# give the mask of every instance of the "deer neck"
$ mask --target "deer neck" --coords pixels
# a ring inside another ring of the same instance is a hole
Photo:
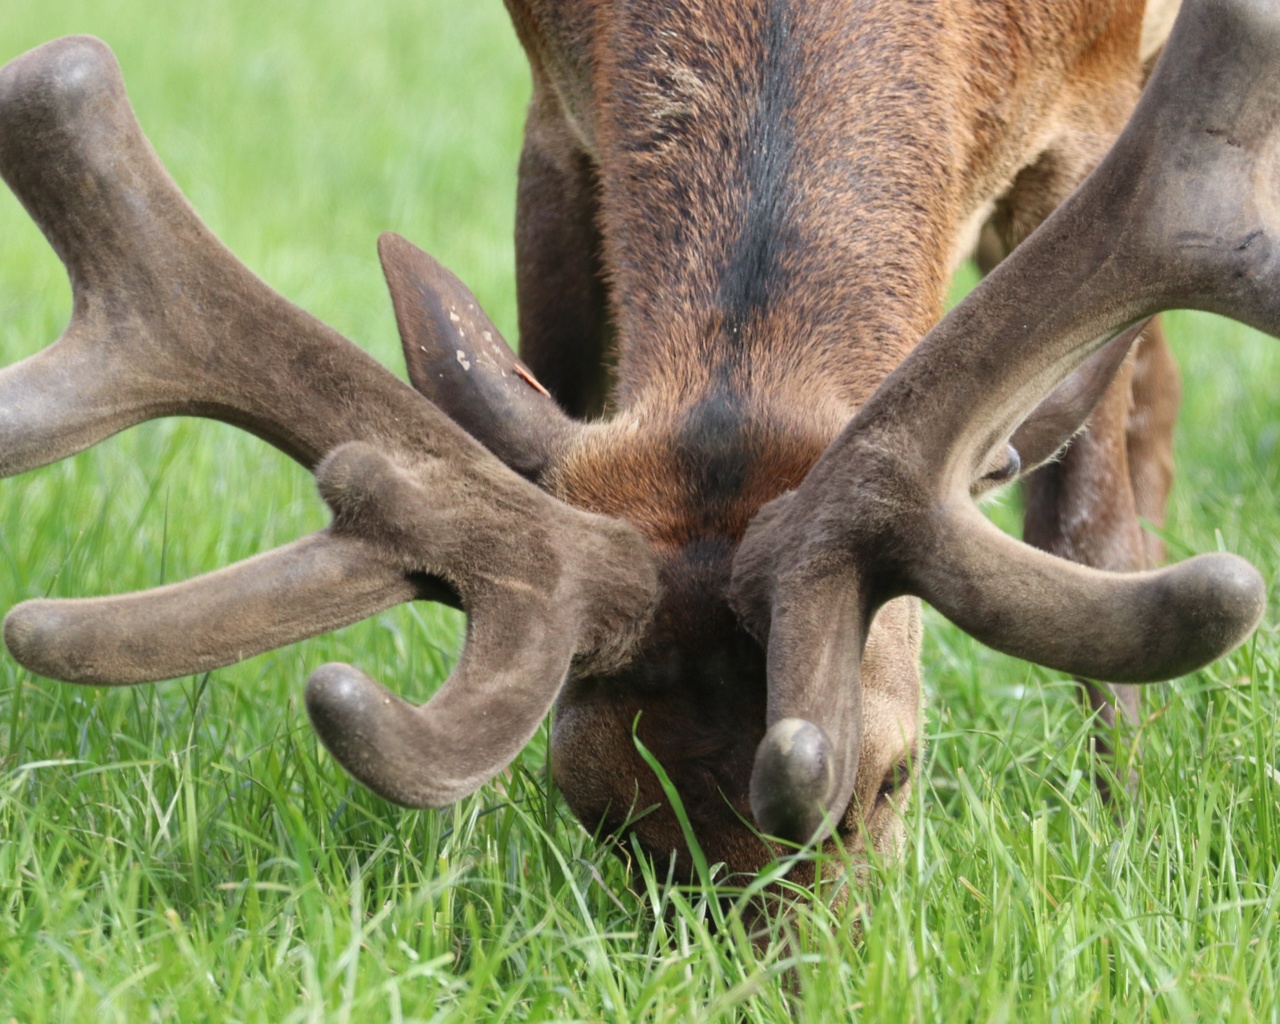
[[[739,399],[793,404],[800,392],[851,413],[937,318],[959,231],[976,188],[952,171],[974,144],[956,87],[936,69],[929,29],[907,13],[867,31],[855,5],[813,5],[763,0],[731,5],[693,5],[679,12],[680,27],[620,10],[616,44],[597,76],[604,111],[595,128],[601,174],[601,217],[618,331],[618,408],[668,403],[705,405],[711,393]]]

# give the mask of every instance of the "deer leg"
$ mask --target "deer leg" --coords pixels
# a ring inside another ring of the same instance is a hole
[[[601,267],[601,236],[596,224],[595,173],[589,157],[575,141],[556,100],[539,88],[531,104],[519,169],[516,237],[520,343],[521,358],[569,414],[581,418],[601,414],[609,388],[607,294]]]
[[[1138,516],[1158,528],[1164,525],[1167,500],[1173,477],[1173,432],[1181,396],[1180,374],[1158,319],[1152,319],[1143,334],[1136,349],[1131,390],[1132,400],[1127,423],[1126,439],[1130,475]],[[1162,565],[1165,557],[1164,543],[1154,532],[1143,531],[1148,566]]]
[[[1124,363],[1083,430],[1071,443],[1059,460],[1045,465],[1027,478],[1024,540],[1046,551],[1091,567],[1115,571],[1132,571],[1148,568],[1148,541],[1139,524],[1139,510],[1134,480],[1151,471],[1144,465],[1133,466],[1130,461],[1130,405],[1140,354],[1136,353]],[[1138,723],[1139,688],[1132,684],[1110,684],[1081,679],[1083,699],[1098,716],[1099,729],[1094,741],[1097,750],[1114,758],[1116,754],[1111,741],[1119,713],[1121,725],[1135,729]],[[1096,781],[1103,798],[1110,798],[1110,782],[1100,774]],[[1157,449],[1159,439],[1144,432],[1142,441]],[[1147,347],[1150,327],[1136,346],[1139,351]],[[1117,762],[1116,775],[1123,775]]]

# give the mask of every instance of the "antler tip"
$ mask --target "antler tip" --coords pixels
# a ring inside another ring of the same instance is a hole
[[[29,104],[34,96],[63,106],[98,92],[121,78],[118,63],[111,49],[100,39],[87,35],[72,35],[53,40],[16,57],[0,68],[0,112],[17,103]]]
[[[71,682],[93,680],[96,675],[91,664],[87,667],[68,655],[74,646],[61,642],[65,639],[62,618],[58,613],[58,603],[44,598],[19,603],[5,616],[3,626],[4,643],[13,658],[26,669],[40,676]]]
[[[455,299],[469,298],[470,294],[460,280],[429,253],[394,231],[384,231],[379,236],[377,246],[378,254],[391,288],[393,301],[399,317],[408,311],[401,308],[407,295],[417,296],[419,290],[410,286],[419,277],[433,289],[451,293]],[[415,306],[419,300],[415,298]]]
[[[306,707],[313,727],[323,744],[348,773],[383,798],[408,808],[444,807],[466,793],[451,789],[447,782],[432,777],[426,751],[412,739],[410,721],[416,710],[360,670],[346,663],[332,662],[317,668],[308,679],[305,691]]]
[[[402,250],[413,245],[399,233],[387,230],[380,233],[377,240],[377,248],[380,258],[385,260],[388,254],[397,250]]]
[[[310,675],[306,684],[305,697],[308,714],[318,735],[339,760],[346,764],[346,753],[352,725],[368,715],[379,696],[377,684],[363,673],[348,664],[332,662],[321,666]]]
[[[1191,559],[1186,564],[1185,600],[1199,611],[1201,640],[1210,651],[1206,663],[1235,648],[1253,632],[1265,611],[1267,600],[1266,582],[1256,568],[1243,558],[1229,553],[1215,553]]]
[[[750,801],[757,825],[765,833],[800,845],[817,839],[826,826],[826,806],[834,786],[832,746],[821,728],[809,721],[798,718],[784,718],[775,723],[758,746],[750,786]]]

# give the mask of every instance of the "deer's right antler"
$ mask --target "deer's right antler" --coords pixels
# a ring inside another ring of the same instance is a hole
[[[871,617],[884,602],[903,593],[922,596],[977,639],[1008,653],[1086,678],[1133,682],[1161,680],[1195,670],[1239,644],[1255,627],[1266,605],[1264,581],[1246,561],[1228,554],[1207,555],[1155,572],[1117,574],[1088,569],[1030,548],[997,531],[972,505],[970,486],[1036,404],[1087,358],[1129,326],[1166,308],[1204,308],[1280,336],[1280,9],[1269,0],[1187,0],[1131,122],[1107,158],[1075,194],[930,333],[857,414],[796,490],[765,507],[753,523],[735,560],[733,602],[746,625],[768,643],[769,731],[757,754],[751,800],[762,829],[803,841],[822,830],[824,815],[839,817],[852,794],[860,734],[857,671]]]
[[[460,605],[468,612],[467,642],[461,661],[436,698],[413,708],[350,666],[326,665],[308,681],[307,707],[324,742],[349,771],[383,796],[411,806],[443,805],[472,790],[512,760],[541,721],[575,659],[607,661],[642,628],[656,595],[656,573],[647,546],[630,525],[570,508],[516,475],[433,405],[335,332],[268,289],[211,235],[167,176],[133,116],[115,59],[102,42],[75,36],[33,50],[0,69],[0,171],[67,265],[75,307],[66,333],[49,348],[0,373],[0,474],[12,475],[65,457],[135,423],[167,414],[217,418],[254,432],[313,470],[335,520],[325,531],[219,572],[140,594],[81,600],[34,600],[15,607],[4,621],[5,642],[17,660],[36,672],[73,682],[128,684],[202,672],[360,619],[401,601],[424,597]]]

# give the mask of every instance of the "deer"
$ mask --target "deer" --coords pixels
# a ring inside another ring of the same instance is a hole
[[[518,359],[460,279],[403,237],[378,240],[412,386],[254,277],[201,223],[141,133],[110,50],[87,36],[49,42],[0,69],[0,172],[66,264],[74,295],[72,322],[53,345],[0,372],[0,474],[10,476],[64,458],[144,419],[177,414],[218,418],[259,436],[311,470],[333,520],[320,532],[207,575],[130,595],[21,601],[3,620],[7,650],[33,674],[110,687],[193,675],[348,624],[406,600],[434,600],[466,611],[465,647],[451,675],[427,703],[414,707],[357,667],[331,662],[310,674],[304,696],[314,730],[337,763],[376,794],[407,807],[445,807],[503,771],[554,707],[551,774],[571,809],[590,830],[629,832],[646,852],[686,862],[678,818],[639,746],[663,764],[706,856],[732,876],[754,873],[792,845],[827,844],[857,857],[899,852],[921,745],[920,601],[994,649],[1088,680],[1117,684],[1122,716],[1142,684],[1191,672],[1244,642],[1265,612],[1263,577],[1239,556],[1216,552],[1157,568],[1137,517],[1160,514],[1177,377],[1150,317],[1169,308],[1203,308],[1280,335],[1280,273],[1271,242],[1280,228],[1280,12],[1267,0],[1184,0],[1180,6],[1131,0],[1035,0],[1015,6],[952,2],[507,0],[534,77],[518,185],[516,241],[521,353]],[[974,504],[987,489],[1032,475],[1028,544],[998,531]],[[949,271],[982,231],[1003,257],[961,304],[939,318]],[[1114,715],[1107,687],[1090,683],[1090,702]]]

